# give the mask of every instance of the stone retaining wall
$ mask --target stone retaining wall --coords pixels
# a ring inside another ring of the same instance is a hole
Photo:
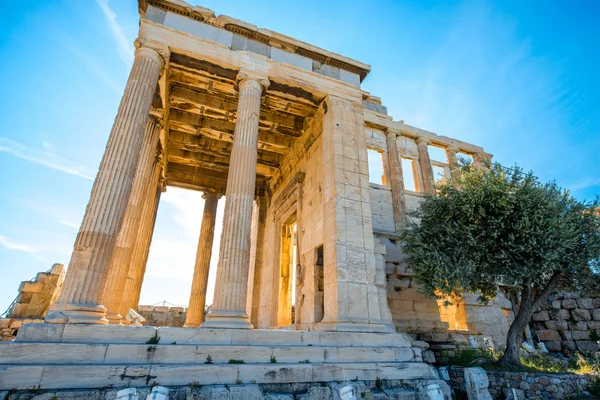
[[[185,324],[187,308],[181,307],[153,306],[139,305],[137,312],[146,319],[142,325],[145,326],[156,326],[181,327]]]
[[[586,354],[594,353],[599,350],[598,340],[600,340],[600,294],[583,294],[571,292],[572,293],[561,293],[551,296],[547,302],[532,317],[531,327],[533,332],[546,346],[550,352],[562,352],[567,353],[577,351]]]
[[[538,400],[547,400],[577,398],[577,395],[587,391],[591,384],[597,377],[593,375],[561,374],[543,374],[520,372],[486,371],[489,382],[488,390],[491,396],[495,399],[506,399],[509,393],[512,388],[516,389],[519,399]],[[450,380],[450,385],[455,389],[464,390],[464,368],[453,366],[448,369]]]

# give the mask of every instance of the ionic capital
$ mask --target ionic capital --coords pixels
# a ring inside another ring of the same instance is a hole
[[[139,38],[134,41],[134,45],[136,48],[135,56],[145,56],[154,60],[160,67],[162,69],[169,60],[171,53],[167,45],[161,42],[150,40],[144,40]]]
[[[418,144],[422,144],[429,145],[431,144],[431,140],[425,137],[419,137],[416,139],[416,143]]]
[[[202,198],[205,200],[209,198],[214,198],[217,200],[219,200],[223,195],[224,194],[220,191],[208,190],[204,192],[203,193]]]
[[[396,138],[400,136],[401,136],[401,132],[399,130],[390,128],[388,128],[384,130],[384,134],[388,137]]]
[[[270,82],[267,78],[263,76],[259,76],[250,72],[244,71],[240,71],[236,77],[236,83],[239,89],[246,83],[249,82],[257,82],[261,87],[263,94],[269,86]]]

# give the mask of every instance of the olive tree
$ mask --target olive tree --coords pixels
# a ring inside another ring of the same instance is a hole
[[[599,264],[600,252],[600,220],[597,213],[598,199],[592,202],[579,201],[554,183],[541,183],[536,177],[517,168],[507,169],[497,164],[478,168],[464,162],[453,178],[437,183],[437,195],[427,195],[413,214],[415,218],[403,235],[405,254],[423,294],[436,299],[461,299],[463,292],[480,293],[484,303],[497,295],[500,285],[513,287],[521,294],[520,308],[508,332],[505,352],[500,362],[504,364],[519,365],[519,337],[534,312],[545,302],[555,289],[569,288],[575,290],[600,286]]]

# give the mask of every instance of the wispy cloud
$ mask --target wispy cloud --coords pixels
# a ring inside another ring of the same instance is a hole
[[[125,35],[121,26],[116,22],[116,14],[110,7],[107,0],[96,0],[98,4],[101,8],[108,22],[112,34],[119,47],[119,54],[123,62],[129,67],[133,62],[134,54],[132,48]]]
[[[593,179],[588,179],[566,186],[572,191],[590,188],[591,187],[600,186],[600,178],[591,178]]]
[[[0,137],[0,152],[6,152],[22,159],[73,175],[79,176],[89,180],[93,180],[93,173],[89,169],[82,165],[59,156],[51,152],[44,150],[35,149],[19,143],[8,138]]]
[[[21,252],[32,253],[37,253],[37,251],[34,247],[27,245],[19,243],[14,242],[10,240],[3,236],[0,236],[0,245],[1,245],[10,250],[21,251]]]
[[[79,225],[74,223],[62,220],[62,221],[59,222],[64,225],[75,229],[79,229],[80,227]]]

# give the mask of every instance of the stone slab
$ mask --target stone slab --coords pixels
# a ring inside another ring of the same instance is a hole
[[[156,335],[160,338],[159,344],[170,344],[174,342],[180,344],[214,345],[219,344],[226,345],[311,346],[376,347],[380,346],[391,347],[410,347],[412,340],[408,335],[399,333],[326,332],[271,330],[243,330],[221,329],[136,327],[132,326],[68,324],[67,325],[34,323],[25,326],[19,330],[16,342],[38,342],[102,344],[143,344]]]
[[[58,365],[81,364],[118,364],[122,365],[141,364],[204,364],[209,356],[214,364],[227,363],[231,360],[243,360],[248,363],[270,363],[273,355],[275,363],[296,363],[307,360],[311,362],[345,363],[352,362],[406,362],[421,361],[421,350],[405,347],[332,347],[310,346],[262,346],[190,345],[106,344],[36,343],[0,342],[0,364],[51,364]],[[420,354],[417,358],[415,350]]]
[[[148,386],[156,382],[168,386],[195,384],[202,385],[223,384],[321,382],[343,381],[352,379],[365,380],[383,379],[388,380],[436,379],[434,368],[422,363],[338,363],[334,364],[324,363],[304,364],[247,364],[197,365],[167,364],[145,365],[65,365],[23,366],[7,365],[0,367],[0,387],[19,389],[29,389],[39,385],[41,389],[72,389],[113,387]]]

